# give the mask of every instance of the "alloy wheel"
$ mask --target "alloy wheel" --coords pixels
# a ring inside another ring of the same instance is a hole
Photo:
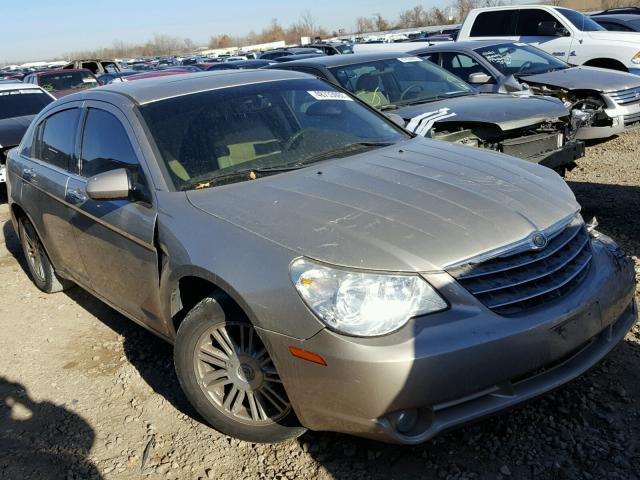
[[[23,239],[27,261],[31,266],[33,274],[37,276],[40,281],[45,281],[45,269],[43,260],[43,256],[45,255],[44,251],[40,242],[35,235],[33,228],[29,225],[25,225],[23,229]]]
[[[249,425],[261,425],[272,424],[285,417],[291,410],[290,403],[275,367],[266,349],[251,324],[240,322],[228,322],[212,326],[198,340],[194,357],[194,366],[200,387],[217,409],[234,420]]]

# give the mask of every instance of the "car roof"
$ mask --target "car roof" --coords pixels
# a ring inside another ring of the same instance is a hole
[[[502,44],[515,43],[507,39],[495,39],[493,40],[463,41],[449,42],[439,42],[428,47],[424,47],[413,50],[407,53],[415,53],[439,49],[464,50],[474,50],[478,48],[482,48]]]
[[[245,70],[234,69],[230,70],[210,71],[157,77],[131,82],[114,83],[95,89],[87,90],[82,94],[86,100],[95,95],[99,95],[103,92],[111,92],[127,96],[133,101],[139,104],[143,104],[174,97],[212,90],[250,84],[291,79],[309,79],[308,75],[292,71],[274,70]]]
[[[333,67],[357,64],[373,61],[390,59],[411,56],[405,53],[395,52],[378,52],[374,53],[369,53],[342,55],[328,55],[309,58],[302,60],[287,62],[286,66],[299,65],[322,65],[328,67]]]
[[[39,86],[29,83],[12,83],[8,82],[6,83],[2,82],[4,83],[0,83],[0,91],[17,90],[28,90],[26,89],[43,90]]]
[[[628,14],[605,14],[601,15],[593,16],[594,21],[605,20],[618,20],[624,22],[628,22],[640,19],[640,15]]]
[[[40,76],[43,76],[51,74],[61,74],[73,72],[86,72],[92,74],[91,70],[85,69],[56,69],[52,70],[42,70],[37,72],[33,72]]]

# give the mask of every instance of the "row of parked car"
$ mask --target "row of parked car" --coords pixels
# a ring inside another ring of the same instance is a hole
[[[322,56],[227,72],[151,72],[155,77],[85,89],[56,100],[35,84],[0,83],[0,112],[19,112],[22,141],[7,153],[7,189],[10,209],[34,283],[48,294],[78,285],[174,345],[174,362],[181,387],[203,418],[223,433],[253,442],[275,442],[298,436],[308,429],[344,432],[390,442],[414,444],[461,424],[508,408],[569,382],[603,358],[636,322],[634,263],[593,222],[585,224],[571,189],[549,167],[561,172],[584,153],[581,137],[612,135],[635,124],[627,121],[640,101],[621,93],[640,87],[634,74],[573,66],[532,46],[501,39],[467,44],[458,52],[431,45],[408,52],[388,51]],[[577,97],[587,88],[594,103],[575,101],[553,77],[582,79],[588,87],[568,92]],[[507,76],[513,92],[480,91],[473,86],[491,84],[490,72],[497,86]],[[472,70],[476,63],[490,73]]]

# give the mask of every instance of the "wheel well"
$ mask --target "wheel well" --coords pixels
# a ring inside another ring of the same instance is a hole
[[[241,311],[241,309],[233,299],[222,289],[208,280],[194,276],[187,276],[180,279],[176,288],[172,294],[171,300],[172,310],[172,321],[176,332],[187,314],[204,298],[213,294],[219,294],[224,300],[223,309],[237,309]]]
[[[621,71],[628,72],[628,69],[619,61],[614,59],[608,58],[597,58],[588,61],[583,64],[586,66],[604,68],[616,70]]]
[[[25,211],[18,205],[15,203],[13,203],[11,208],[13,216],[17,220],[19,219],[27,216]]]

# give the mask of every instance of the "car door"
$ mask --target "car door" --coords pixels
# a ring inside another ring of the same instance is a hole
[[[535,46],[544,50],[557,58],[568,62],[571,55],[571,51],[573,39],[569,34],[570,30],[569,25],[565,23],[555,16],[544,10],[536,8],[522,8],[519,12],[516,28],[516,34],[521,42]],[[567,32],[567,36],[551,36],[539,35],[538,25],[543,22],[555,22],[558,27],[564,27]]]
[[[66,201],[66,188],[70,177],[77,168],[77,133],[80,116],[80,102],[72,102],[60,107],[39,121],[35,131],[33,144],[21,151],[21,195],[22,203],[35,227],[56,270],[61,274],[82,283],[86,277],[84,267],[79,257],[73,233],[69,223],[71,211]]]
[[[159,331],[163,331],[159,318],[159,286],[158,257],[154,244],[156,210],[152,200],[147,173],[144,169],[142,155],[135,136],[125,116],[115,107],[107,103],[91,101],[87,103],[81,131],[79,174],[70,178],[67,190],[67,198],[74,208],[71,223],[76,236],[79,254],[85,265],[92,289],[99,296],[125,313]],[[86,192],[87,180],[95,175],[124,167],[129,173],[134,193],[129,199],[107,200],[90,199]]]

